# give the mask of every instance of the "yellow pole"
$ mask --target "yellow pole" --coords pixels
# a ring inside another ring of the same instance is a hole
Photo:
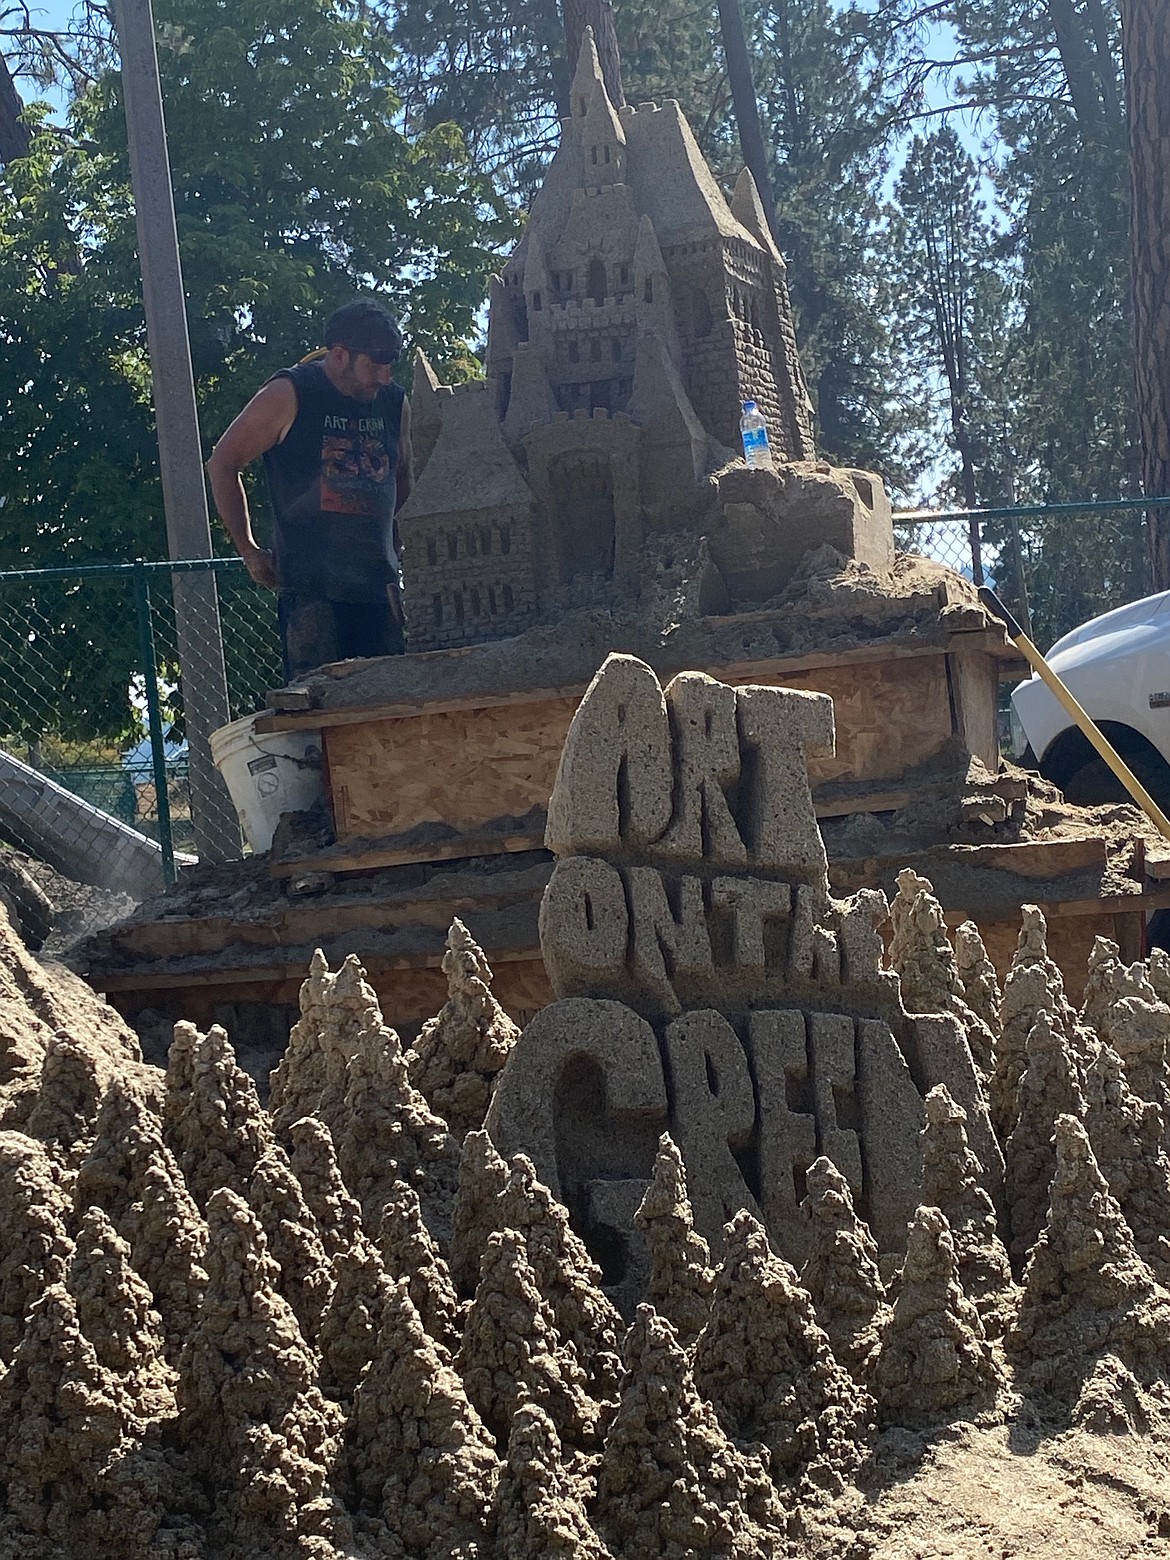
[[[1170,839],[1170,821],[1097,726],[992,590],[985,586],[979,588],[979,596],[985,606],[1004,623],[1010,638],[1129,793],[1136,803],[1165,838]]]

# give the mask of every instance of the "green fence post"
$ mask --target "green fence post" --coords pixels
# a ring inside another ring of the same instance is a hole
[[[144,561],[140,558],[134,562],[134,591],[138,618],[140,653],[144,680],[159,832],[164,878],[168,887],[176,882],[173,835],[170,811],[165,748],[158,691],[158,678],[150,602],[149,581]]]

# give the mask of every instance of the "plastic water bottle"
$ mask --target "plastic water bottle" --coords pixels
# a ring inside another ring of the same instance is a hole
[[[759,411],[756,400],[743,401],[740,428],[746,465],[753,468],[773,469],[765,420]]]

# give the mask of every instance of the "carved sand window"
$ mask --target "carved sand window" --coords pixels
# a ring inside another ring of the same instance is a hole
[[[696,338],[703,338],[710,334],[713,322],[709,299],[704,289],[700,288],[694,291],[692,309],[693,331]]]
[[[589,260],[587,286],[586,290],[589,297],[597,304],[601,305],[605,301],[607,284],[606,272],[604,263],[599,256],[594,256]]]

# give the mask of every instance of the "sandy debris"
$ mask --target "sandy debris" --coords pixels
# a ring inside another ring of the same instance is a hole
[[[1097,1164],[1085,1128],[1074,1116],[1062,1115],[1055,1124],[1056,1166],[1047,1221],[1028,1259],[1020,1308],[1007,1341],[1010,1350],[1024,1361],[1026,1383],[1060,1394],[1076,1390],[1085,1372],[1085,1364],[1105,1355],[1115,1356],[1147,1383],[1160,1380],[1170,1339],[1170,1294],[1160,1287],[1137,1252],[1131,1232]]]
[[[394,1553],[399,1542],[410,1556],[457,1555],[463,1560],[492,1557],[493,1500],[501,1466],[494,1442],[469,1400],[463,1382],[425,1327],[410,1297],[406,1279],[388,1289],[374,1358],[356,1391],[345,1437],[345,1464],[352,1491],[351,1502],[362,1535],[380,1542],[379,1553]]]
[[[458,1349],[460,1339],[462,1312],[449,1269],[423,1219],[418,1197],[412,1186],[398,1180],[384,1205],[378,1244],[387,1273],[392,1279],[406,1283],[408,1292],[425,1329],[433,1340],[451,1355]]]
[[[670,1324],[648,1305],[641,1305],[625,1339],[624,1359],[628,1374],[619,1409],[607,1436],[597,1475],[596,1525],[615,1554],[633,1560],[707,1553],[739,1560],[770,1560],[786,1553],[786,1511],[759,1455],[740,1451],[723,1432],[714,1408],[698,1392],[687,1357]]]
[[[506,1061],[521,1031],[493,997],[490,987],[492,972],[482,951],[458,917],[452,922],[441,966],[448,979],[448,1000],[436,1018],[425,1023],[406,1058],[411,1080],[435,1113],[446,1121],[451,1134],[461,1143],[469,1131],[481,1130],[490,1100],[492,1083]]]
[[[954,1245],[958,1280],[965,1295],[973,1302],[989,1338],[1001,1336],[1014,1313],[1017,1296],[1006,1248],[999,1234],[997,1215],[991,1198],[981,1183],[981,1166],[969,1146],[966,1131],[967,1113],[954,1101],[943,1084],[930,1089],[925,1100],[926,1121],[923,1133],[923,1171],[922,1196],[925,1205],[938,1208],[947,1220]]]
[[[460,1166],[460,1178],[453,1211],[453,1233],[450,1268],[459,1292],[465,1299],[473,1296],[479,1282],[481,1259],[490,1235],[499,1229],[498,1201],[508,1180],[508,1167],[493,1145],[487,1131],[468,1132],[463,1142]]]
[[[822,1156],[809,1167],[802,1211],[809,1230],[809,1251],[799,1277],[814,1301],[818,1322],[828,1335],[837,1358],[856,1378],[863,1376],[866,1362],[877,1344],[888,1315],[885,1287],[879,1270],[877,1246],[866,1224],[856,1215],[848,1182],[831,1161]]]
[[[1001,1016],[1002,994],[996,971],[987,953],[977,926],[972,920],[960,924],[955,931],[955,951],[957,968],[967,1006],[978,1015],[997,1040],[1001,1030]]]
[[[893,933],[888,961],[898,974],[905,1011],[920,1014],[952,1012],[963,1024],[972,1055],[985,1083],[994,1069],[998,1025],[993,1028],[967,1002],[956,953],[947,936],[943,909],[929,881],[907,867],[897,875],[898,891],[889,907]],[[977,998],[990,1008],[982,967],[972,972]],[[977,959],[982,943],[976,948],[968,947]],[[990,966],[984,950],[982,962]]]
[[[538,1289],[549,1305],[561,1341],[573,1355],[586,1380],[588,1391],[600,1405],[615,1401],[622,1374],[619,1348],[624,1328],[616,1308],[600,1287],[602,1275],[579,1236],[571,1228],[567,1212],[537,1177],[531,1161],[525,1155],[516,1155],[500,1198],[499,1215],[502,1228],[521,1231]]]
[[[948,1416],[961,1404],[968,1413],[990,1406],[1005,1379],[976,1309],[960,1287],[953,1237],[945,1217],[937,1208],[921,1206],[910,1226],[904,1263],[892,1290],[893,1307],[868,1375],[883,1423],[920,1427]]]
[[[661,1136],[651,1181],[635,1216],[635,1225],[643,1231],[650,1252],[651,1266],[646,1293],[648,1301],[673,1325],[681,1343],[688,1347],[693,1344],[709,1319],[716,1280],[707,1243],[695,1230],[693,1212],[687,1192],[685,1169],[680,1152],[668,1133]]]
[[[248,1201],[266,1234],[270,1254],[280,1270],[279,1291],[292,1308],[306,1340],[315,1341],[333,1290],[333,1277],[316,1222],[284,1150],[274,1143],[257,1162],[249,1186]]]
[[[728,1225],[726,1251],[710,1315],[695,1347],[693,1370],[697,1389],[715,1408],[723,1428],[737,1444],[761,1443],[768,1449],[772,1474],[779,1484],[816,1466],[819,1477],[842,1480],[858,1463],[868,1417],[868,1402],[845,1368],[835,1358],[828,1337],[816,1320],[812,1301],[793,1268],[771,1250],[765,1229],[745,1210]]]
[[[587,1392],[586,1378],[574,1352],[558,1334],[552,1307],[540,1293],[522,1232],[506,1229],[491,1236],[482,1259],[480,1284],[467,1316],[457,1364],[466,1383],[469,1396],[500,1445],[505,1444],[512,1417],[523,1400],[535,1402],[547,1412],[564,1444],[591,1451],[600,1441],[602,1410]]]
[[[1076,1018],[1064,997],[1063,981],[1059,969],[1047,954],[1047,926],[1042,912],[1037,906],[1022,906],[1022,926],[1011,967],[1005,980],[1000,1011],[1000,1028],[994,1068],[988,1087],[992,1123],[1001,1144],[1005,1144],[1017,1120],[1017,1089],[1027,1065],[1027,1039],[1041,1010],[1046,1014],[1052,1026],[1068,1037]]]
[[[223,1033],[178,1025],[165,1080],[142,1065],[118,1023],[71,987],[63,1000],[0,931],[0,993],[8,990],[9,1128],[0,1132],[0,1555],[18,1560],[147,1560],[407,1560],[691,1560],[991,1557],[1028,1546],[1037,1557],[1158,1552],[1170,1538],[1170,1291],[1170,1162],[1165,1149],[1167,965],[1124,966],[1108,943],[1096,949],[1084,1011],[1073,1015],[1045,953],[1042,916],[1029,910],[1000,1013],[979,946],[968,934],[948,958],[922,880],[911,896],[903,956],[925,988],[978,1013],[997,1046],[992,1092],[1013,1076],[1005,1211],[966,1135],[966,1113],[941,1086],[925,1100],[923,1197],[887,1295],[874,1241],[837,1166],[821,1157],[806,1170],[802,1210],[808,1244],[800,1278],[747,1211],[726,1225],[721,1266],[695,1232],[681,1156],[663,1137],[638,1220],[648,1248],[649,1297],[627,1328],[564,1209],[522,1154],[505,1164],[484,1132],[468,1129],[461,1148],[416,1084],[355,960],[334,974],[316,960],[303,996],[298,1047],[266,1112]],[[1009,1271],[1004,1235],[1015,1235],[1018,1282]],[[1099,1511],[1110,1537],[1085,1548]]]
[[[320,1356],[319,1378],[324,1392],[341,1403],[350,1401],[366,1366],[374,1356],[384,1306],[392,1285],[376,1246],[361,1232],[350,1247],[338,1253],[333,1260],[334,1286],[320,1326],[317,1343]]]
[[[495,1514],[498,1553],[512,1560],[613,1560],[612,1554],[590,1523],[587,1509],[590,1481],[570,1471],[555,1426],[545,1411],[534,1403],[524,1401],[516,1411],[509,1436],[505,1468],[499,1482]]]
[[[1054,1129],[1057,1117],[1067,1113],[1083,1119],[1086,1105],[1075,1062],[1064,1034],[1053,1023],[1047,1011],[1040,1009],[1026,1040],[1026,1066],[1017,1088],[1014,1127],[1004,1146],[1005,1173],[1004,1186],[1010,1233],[1008,1248],[1017,1272],[1021,1269],[1045,1222],[1055,1163]]]
[[[384,1024],[375,1000],[359,1019],[347,1068],[343,1126],[335,1132],[338,1162],[344,1180],[361,1205],[367,1233],[376,1238],[384,1204],[395,1180],[400,1177],[416,1188],[428,1223],[444,1250],[449,1250],[459,1161],[459,1148],[442,1119],[433,1113],[411,1080],[398,1035]]]

